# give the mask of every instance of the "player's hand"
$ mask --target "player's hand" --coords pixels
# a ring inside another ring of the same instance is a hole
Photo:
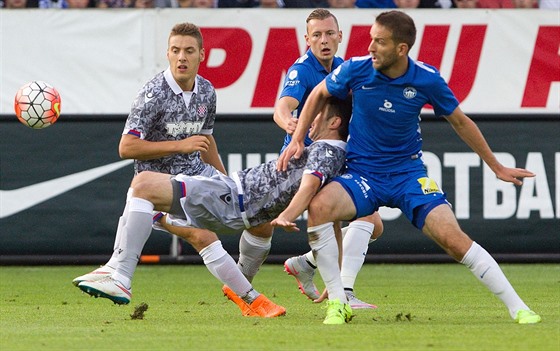
[[[284,150],[277,160],[277,171],[286,171],[288,167],[289,161],[292,156],[297,159],[301,157],[304,147],[303,142],[297,142],[293,139]]]
[[[297,232],[301,229],[298,228],[296,223],[287,220],[281,217],[279,217],[271,221],[271,225],[274,227],[280,227],[284,229],[285,231],[290,232]]]
[[[534,177],[535,174],[525,169],[518,168],[514,168],[502,167],[496,173],[497,178],[501,180],[506,182],[510,182],[516,185],[521,186],[523,182],[523,178],[530,177]]]
[[[289,121],[287,126],[286,129],[287,134],[291,135],[295,132],[297,125],[298,119],[294,117],[291,117]]]
[[[327,299],[328,297],[328,292],[326,288],[325,288],[322,293],[317,299],[313,300],[314,303],[320,303]]]
[[[185,154],[192,153],[198,151],[204,152],[208,151],[209,146],[210,142],[207,137],[200,135],[196,135],[187,138],[180,141],[180,151]]]

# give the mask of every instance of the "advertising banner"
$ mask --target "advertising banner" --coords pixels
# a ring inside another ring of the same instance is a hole
[[[305,52],[305,20],[311,9],[211,9],[97,10],[66,11],[42,10],[3,11],[0,23],[0,41],[2,45],[0,96],[0,115],[12,113],[14,95],[19,87],[32,80],[43,80],[57,88],[62,96],[62,112],[69,114],[128,114],[133,98],[144,82],[167,67],[166,51],[169,32],[174,24],[189,21],[200,26],[204,35],[206,55],[200,73],[216,85],[218,96],[218,113],[248,115],[271,113],[288,67]],[[517,10],[498,10],[418,9],[409,11],[417,26],[417,39],[411,51],[411,57],[435,66],[453,89],[464,111],[471,114],[505,114],[509,115],[548,114],[560,119],[560,20],[556,11]],[[383,9],[332,9],[338,20],[344,37],[337,54],[344,58],[368,55],[369,31],[375,17]]]
[[[111,253],[118,219],[123,210],[125,197],[133,172],[131,162],[118,159],[117,148],[125,117],[94,119],[75,118],[40,131],[29,129],[16,122],[1,122],[0,195],[0,255],[107,255]],[[424,140],[424,159],[430,174],[446,193],[460,224],[468,234],[494,254],[541,255],[560,254],[560,212],[559,208],[560,152],[558,145],[558,122],[554,120],[528,121],[477,121],[501,162],[508,166],[526,168],[537,174],[535,178],[526,179],[521,187],[500,181],[455,134],[446,121],[422,121]],[[219,141],[220,153],[229,173],[277,157],[283,134],[270,118],[252,118],[241,122],[234,119],[217,120],[215,136]],[[384,222],[385,231],[382,237],[370,246],[370,254],[377,256],[390,255],[422,255],[443,254],[441,250],[408,222],[398,210],[382,208],[380,212]],[[275,232],[271,255],[286,255],[306,252],[308,248],[304,219],[298,221],[301,233]],[[171,251],[171,235],[154,230],[143,254],[168,255]],[[220,236],[228,252],[236,254],[239,236]],[[185,244],[182,253],[196,255],[192,248]]]

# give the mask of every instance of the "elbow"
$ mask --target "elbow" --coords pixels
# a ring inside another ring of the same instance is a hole
[[[118,150],[119,156],[122,159],[133,159],[134,157],[134,155],[132,155],[130,148],[129,148],[121,143],[119,146]]]
[[[273,115],[273,121],[279,126],[281,126],[281,119],[278,113],[275,112]]]

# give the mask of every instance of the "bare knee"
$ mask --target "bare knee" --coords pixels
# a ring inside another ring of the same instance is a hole
[[[272,237],[273,233],[273,228],[271,224],[269,223],[264,223],[262,224],[251,228],[247,230],[248,232],[257,237],[264,238],[268,238]]]
[[[322,201],[320,196],[316,195],[316,196],[311,202],[308,207],[308,224],[311,226],[318,225],[326,222],[335,220],[335,218],[329,218],[329,214],[333,213],[333,207],[326,201]]]
[[[155,172],[148,171],[144,171],[135,176],[130,186],[133,188],[133,196],[148,199],[148,195],[150,194],[151,183],[155,177]]]
[[[203,229],[180,227],[172,227],[170,231],[174,234],[182,238],[188,242],[197,252],[199,252],[206,247],[218,240],[217,235],[213,232],[209,230]]]
[[[375,240],[381,236],[384,230],[384,225],[382,220],[378,212],[374,212],[373,214],[363,217],[356,219],[358,220],[368,222],[373,224],[374,225],[374,229],[372,233],[371,234],[371,240]]]
[[[441,205],[431,210],[426,219],[425,224],[423,228],[423,232],[441,247],[452,257],[459,262],[462,259],[473,243],[472,239],[461,229],[453,213],[447,205]]]

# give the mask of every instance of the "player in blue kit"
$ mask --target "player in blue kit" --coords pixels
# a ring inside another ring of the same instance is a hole
[[[281,153],[289,143],[297,124],[297,118],[302,109],[307,98],[315,86],[323,80],[330,72],[338,67],[343,61],[342,57],[335,56],[342,38],[342,33],[339,28],[337,19],[328,9],[315,9],[308,16],[306,20],[306,32],[305,39],[309,48],[304,55],[298,58],[292,66],[288,69],[283,88],[275,107],[274,120],[286,133]],[[380,236],[383,230],[383,225],[378,212],[365,218],[360,218],[343,229],[344,237],[343,242],[344,246],[341,273],[347,297],[353,309],[376,308],[375,305],[359,300],[354,294],[354,283],[365,259],[365,255],[368,249],[368,244]],[[289,258],[284,264],[286,272],[296,278],[299,288],[309,299],[320,302],[325,298],[324,293],[321,297],[313,281],[316,265],[314,254],[310,251],[303,255]],[[241,237],[239,265],[246,276],[254,276],[270,250],[271,234],[264,237],[255,237],[245,231]],[[312,141],[306,134],[304,145],[309,146]]]
[[[314,89],[307,101],[290,144],[278,160],[278,170],[284,169],[292,156],[300,157],[306,130],[312,117],[330,96],[345,96],[352,90],[354,100],[347,154],[347,172],[326,186],[317,194],[309,205],[308,232],[310,245],[316,254],[316,260],[329,294],[327,314],[324,324],[342,324],[348,320],[348,309],[337,262],[339,254],[333,226],[334,221],[350,219],[370,214],[383,205],[401,209],[411,223],[443,248],[449,255],[469,268],[476,277],[506,305],[510,315],[517,323],[528,324],[541,322],[541,318],[527,306],[515,291],[491,255],[462,231],[444,194],[433,180],[429,178],[422,160],[422,138],[419,122],[421,109],[426,104],[432,105],[436,116],[444,117],[464,142],[476,152],[501,180],[521,185],[523,178],[535,175],[526,169],[506,167],[498,162],[475,123],[463,113],[456,98],[435,68],[409,58],[408,54],[415,41],[416,31],[414,21],[404,12],[390,11],[379,14],[370,30],[371,41],[369,47],[370,56],[358,57],[345,62]],[[295,227],[295,223],[280,217],[271,223],[290,229]]]

